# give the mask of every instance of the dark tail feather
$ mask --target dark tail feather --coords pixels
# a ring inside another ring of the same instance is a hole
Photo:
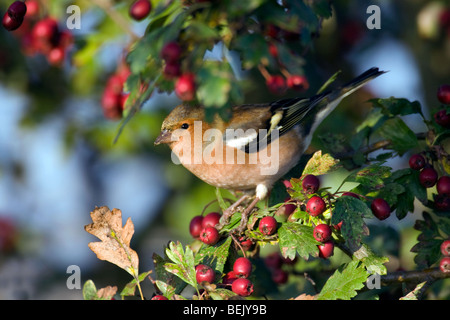
[[[378,68],[374,67],[369,69],[363,73],[346,84],[342,86],[340,90],[337,90],[339,96],[343,96],[343,97],[347,96],[355,91],[364,85],[368,82],[386,72],[387,71],[380,71]]]

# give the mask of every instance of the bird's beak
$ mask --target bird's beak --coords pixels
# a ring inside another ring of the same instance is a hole
[[[166,129],[163,129],[160,134],[156,139],[154,143],[154,145],[158,145],[162,143],[167,143],[171,142],[171,132]]]

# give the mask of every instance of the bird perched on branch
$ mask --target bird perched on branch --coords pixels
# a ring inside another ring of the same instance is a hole
[[[179,162],[196,176],[210,185],[235,191],[251,191],[255,196],[253,200],[242,214],[241,224],[238,229],[242,232],[246,225],[248,216],[257,203],[266,197],[273,184],[295,166],[309,145],[315,130],[324,118],[332,112],[341,100],[384,72],[372,67],[342,87],[307,98],[284,99],[268,103],[233,106],[231,119],[227,122],[217,115],[211,122],[205,121],[204,107],[181,104],[172,111],[163,122],[161,132],[155,141],[155,146],[162,143],[168,144],[172,151],[172,159]],[[224,212],[219,228],[224,225],[237,207],[250,198],[247,192]]]

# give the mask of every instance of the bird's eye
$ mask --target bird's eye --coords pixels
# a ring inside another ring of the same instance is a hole
[[[184,122],[181,126],[182,129],[188,129],[189,128],[189,124],[185,123]]]

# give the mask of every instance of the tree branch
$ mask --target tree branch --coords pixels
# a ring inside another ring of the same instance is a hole
[[[450,273],[446,273],[442,272],[439,268],[430,268],[430,269],[407,271],[398,271],[389,273],[380,277],[380,281],[382,285],[388,285],[396,283],[414,282],[416,283],[425,282],[423,281],[432,282],[448,278],[450,278]]]

